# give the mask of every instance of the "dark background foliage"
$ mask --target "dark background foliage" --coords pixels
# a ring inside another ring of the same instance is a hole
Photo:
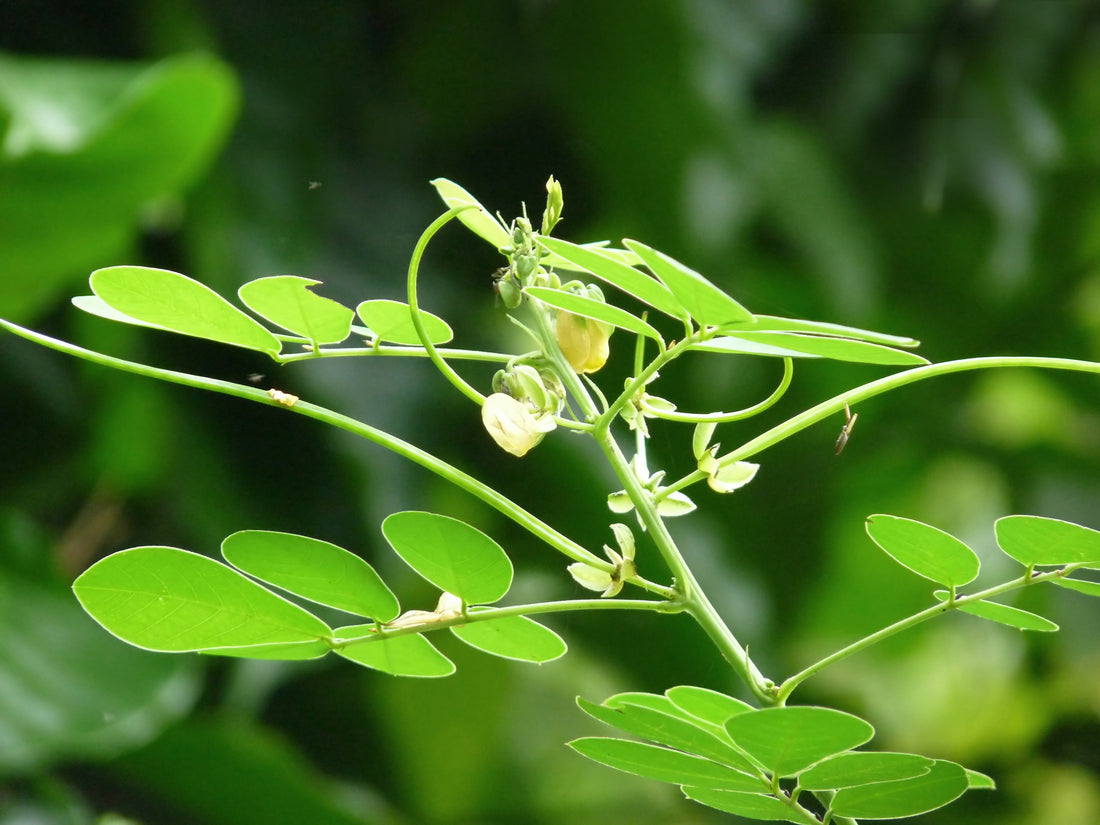
[[[114,328],[69,306],[96,267],[132,262],[184,271],[226,294],[264,274],[308,274],[342,302],[402,297],[408,256],[422,228],[443,210],[427,181],[448,176],[510,219],[525,200],[537,215],[549,173],[565,184],[564,238],[638,238],[692,264],[757,312],[802,316],[916,336],[931,360],[1004,353],[1100,359],[1100,12],[1087,0],[926,0],[870,4],[773,0],[599,3],[564,0],[444,3],[7,0],[0,16],[0,316],[115,354],[240,381],[250,375],[388,428],[498,485],[592,548],[610,540],[603,498],[615,486],[581,441],[558,432],[521,462],[499,452],[481,431],[477,411],[423,365],[344,361],[282,368],[206,343]],[[430,599],[387,553],[377,523],[395,509],[430,509],[471,520],[510,549],[522,591],[534,597],[576,595],[559,559],[461,493],[375,449],[278,411],[108,373],[2,337],[4,406],[0,463],[0,823],[86,823],[111,813],[148,823],[704,823],[722,818],[658,787],[585,763],[561,742],[592,730],[571,700],[690,682],[737,693],[741,689],[687,620],[583,615],[556,621],[572,650],[557,663],[525,669],[453,649],[459,674],[439,682],[398,681],[339,662],[255,663],[140,654],[109,638],[78,610],[67,586],[95,558],[128,545],[167,544],[213,553],[224,536],[245,527],[303,532],[359,551],[396,583],[407,605]],[[880,556],[863,533],[863,517],[881,511],[926,520],[971,542],[997,577],[992,520],[1019,511],[1100,525],[1100,391],[1091,377],[1013,371],[952,377],[867,402],[844,456],[832,455],[837,428],[815,428],[766,453],[756,482],[730,497],[700,496],[700,513],[674,527],[713,598],[769,674],[782,678],[838,646],[929,603],[928,588]],[[1098,608],[1076,593],[1036,593],[1024,605],[1060,621],[1062,633],[1039,639],[955,615],[826,672],[801,697],[864,713],[879,729],[875,746],[955,759],[994,775],[1002,788],[927,817],[926,822],[1095,823],[1100,817]],[[493,305],[490,276],[500,262],[482,241],[450,228],[428,252],[424,303],[454,323],[461,346],[499,345],[512,335]],[[760,398],[779,377],[771,362],[720,364],[699,358],[661,377],[660,391],[687,409],[734,408]],[[728,444],[882,371],[871,367],[809,364],[779,408],[719,435]],[[689,432],[654,426],[655,466],[687,467]],[[139,75],[161,109],[128,120],[117,102]],[[28,117],[57,142],[43,150],[21,143]],[[629,353],[616,352],[601,381],[620,382]],[[100,141],[66,140],[67,122]]]

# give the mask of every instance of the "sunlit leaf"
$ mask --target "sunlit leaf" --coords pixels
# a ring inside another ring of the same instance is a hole
[[[680,715],[674,716],[639,705],[624,704],[617,708],[594,704],[578,697],[578,706],[594,718],[620,730],[661,745],[704,757],[745,772],[755,772],[754,766],[744,755],[703,728],[692,723]]]
[[[887,334],[833,323],[787,318],[765,315],[755,315],[756,323],[751,326],[752,331],[783,331],[822,334],[877,343],[892,347],[900,347],[911,348],[919,346],[920,342],[912,338]]]
[[[552,630],[524,616],[514,616],[451,627],[452,633],[467,644],[489,654],[505,658],[538,663],[548,662],[560,657],[568,650],[565,642]]]
[[[356,309],[360,318],[379,340],[407,346],[418,346],[422,343],[413,324],[410,305],[402,302],[382,299],[374,299],[360,303]],[[421,310],[421,316],[428,338],[432,344],[439,345],[449,342],[453,337],[453,332],[447,323],[437,316]]]
[[[115,266],[93,271],[90,281],[93,292],[111,308],[144,324],[179,333],[273,354],[280,352],[281,344],[271,332],[206,286],[184,275],[166,270],[135,266]]]
[[[1092,596],[1100,597],[1100,582],[1091,581],[1071,578],[1058,578],[1049,580],[1054,584],[1064,588]]]
[[[1100,532],[1067,521],[1028,515],[1013,515],[998,519],[995,524],[995,532],[998,544],[1006,554],[1025,565],[1056,565],[1079,564],[1093,565],[1100,564]]]
[[[569,292],[545,287],[528,287],[524,291],[528,294],[553,307],[610,324],[660,341],[661,337],[657,330],[641,319],[618,307]]]
[[[508,230],[486,210],[477,199],[461,186],[445,178],[438,178],[430,182],[444,201],[451,208],[473,204],[477,209],[468,209],[458,214],[458,219],[472,231],[499,249],[512,244]]]
[[[973,581],[979,573],[980,561],[974,552],[965,544],[953,536],[932,526],[914,520],[888,515],[877,514],[868,517],[866,521],[866,531],[873,541],[897,562],[921,576],[941,584],[958,587]]]
[[[578,266],[645,303],[673,317],[684,318],[689,313],[666,286],[645,273],[620,261],[611,253],[573,244],[559,239],[544,237],[538,241],[545,249]]]
[[[712,352],[732,352],[789,357],[816,357],[845,362],[900,366],[915,366],[929,363],[926,359],[914,353],[865,341],[821,335],[812,335],[774,331],[738,330],[696,345],[693,349]]]
[[[967,602],[958,605],[957,609],[975,616],[1022,630],[1027,630],[1043,632],[1054,632],[1060,628],[1057,624],[1041,616],[1031,612],[995,602],[984,600]],[[949,594],[945,591],[935,591],[934,596],[941,601],[945,601]]]
[[[969,788],[980,790],[996,790],[996,783],[991,777],[983,773],[969,769],[965,769]]]
[[[596,762],[622,771],[658,781],[676,784],[697,785],[702,787],[755,792],[767,791],[766,781],[706,759],[655,745],[606,737],[585,737],[567,743],[577,752]]]
[[[249,646],[211,649],[199,651],[204,654],[226,657],[246,658],[262,660],[295,661],[317,659],[331,651],[331,646],[326,642],[320,641],[283,644],[255,645]]]
[[[892,819],[916,816],[945,806],[963,794],[968,786],[967,774],[963,768],[955,763],[938,760],[926,774],[910,779],[842,789],[837,791],[830,806],[834,815],[862,819]]]
[[[682,789],[686,797],[695,801],[718,810],[747,818],[768,821],[784,821],[799,822],[803,820],[794,819],[795,811],[773,796],[753,793],[687,786]]]
[[[331,543],[295,534],[268,531],[248,530],[231,534],[222,542],[222,555],[235,567],[265,582],[312,601],[384,622],[392,620],[400,611],[398,600],[369,564],[359,557]]]
[[[798,776],[798,787],[811,791],[834,789],[913,778],[928,773],[935,763],[933,759],[914,754],[883,752],[848,752],[831,757],[815,765]]]
[[[242,302],[263,318],[291,332],[318,344],[340,343],[349,336],[354,315],[353,311],[335,301],[315,294],[310,288],[321,283],[317,280],[295,276],[274,276],[258,279],[239,287],[238,295]]]
[[[639,242],[624,238],[624,244],[641,258],[645,264],[668,288],[682,305],[699,324],[710,326],[722,326],[726,324],[751,323],[754,316],[735,300],[700,274],[672,258]]]
[[[445,516],[417,511],[406,511],[390,515],[383,521],[382,531],[389,543],[402,559],[420,575],[443,591],[451,593],[469,604],[489,604],[503,597],[511,585],[513,570],[510,560],[498,544],[479,530],[461,521]]]
[[[860,718],[834,709],[821,707],[795,706],[771,708],[735,715],[725,723],[726,729],[736,745],[745,751],[777,776],[793,775],[827,757],[856,747],[870,740],[874,733],[873,726]]]
[[[133,548],[110,555],[88,568],[72,586],[83,608],[108,631],[131,644],[151,650],[174,652],[315,641],[330,634],[329,628],[320,619],[217,561],[182,549],[154,546]]]
[[[722,725],[732,716],[754,710],[751,706],[740,700],[712,690],[694,686],[676,686],[665,691],[667,697],[678,707],[693,716],[713,724]]]
[[[455,665],[419,633],[407,633],[383,639],[349,643],[344,647],[334,649],[338,655],[363,666],[393,675],[400,676],[433,678],[448,676],[455,672]],[[364,636],[377,630],[373,624],[339,627],[333,633],[338,638]]]
[[[84,296],[76,296],[71,299],[72,304],[83,311],[111,321],[135,325],[153,329],[163,329],[162,327],[140,321],[115,310],[96,295],[86,295]]]

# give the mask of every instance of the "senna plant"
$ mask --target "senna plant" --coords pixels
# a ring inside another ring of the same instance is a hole
[[[567,743],[578,753],[605,766],[680,786],[687,799],[749,819],[828,824],[916,816],[946,805],[968,790],[993,788],[991,778],[947,760],[868,749],[875,730],[869,722],[839,709],[795,704],[798,687],[827,667],[898,633],[956,610],[1022,630],[1054,631],[1054,622],[1000,601],[1013,591],[1048,584],[1100,597],[1100,584],[1076,574],[1100,567],[1100,531],[1032,515],[1006,515],[993,525],[998,547],[1020,567],[1008,580],[976,586],[980,560],[965,543],[933,526],[893,515],[870,515],[865,522],[870,540],[901,565],[932,583],[928,606],[781,679],[763,673],[711,602],[666,524],[694,510],[693,495],[731,494],[753,480],[766,449],[816,423],[845,416],[835,451],[844,449],[864,400],[925,379],[970,370],[1025,367],[1100,373],[1097,362],[1037,357],[984,357],[932,364],[914,352],[914,339],[822,322],[754,314],[705,277],[643,242],[580,245],[551,236],[564,210],[561,186],[551,177],[539,228],[525,214],[508,223],[491,215],[467,190],[445,179],[433,183],[448,208],[421,235],[408,266],[408,303],[367,299],[353,310],[316,293],[316,280],[291,276],[264,277],[241,286],[237,296],[250,315],[192,278],[169,271],[132,266],[108,267],[91,274],[91,295],[73,299],[78,308],[104,318],[212,340],[265,353],[278,363],[340,357],[417,356],[431,360],[442,377],[480,409],[486,433],[502,449],[519,458],[568,429],[590,437],[623,488],[608,495],[609,543],[598,554],[458,467],[381,429],[274,388],[263,389],[121,360],[0,321],[7,330],[37,343],[104,366],[279,407],[345,430],[426,468],[505,515],[563,557],[562,572],[593,594],[590,598],[524,604],[504,603],[515,573],[507,552],[486,533],[446,515],[408,510],[387,516],[380,529],[396,555],[441,593],[434,610],[402,610],[398,597],[369,564],[352,552],[316,538],[259,530],[237,532],[222,541],[221,561],[183,549],[150,545],[122,550],[95,563],[74,582],[75,595],[92,618],[117,637],[144,650],[286,660],[312,659],[331,653],[371,669],[406,677],[443,677],[456,669],[430,639],[445,631],[489,655],[540,664],[564,655],[567,643],[538,619],[563,611],[628,610],[691,616],[747,688],[752,703],[696,686],[671,686],[661,695],[630,691],[596,702],[579,697],[579,708],[620,735],[586,737]],[[498,250],[505,259],[494,280],[502,313],[526,332],[531,349],[517,354],[452,348],[449,324],[421,307],[417,273],[430,240],[455,218]],[[654,393],[661,373],[690,351],[724,358],[766,358],[782,363],[782,377],[767,398],[735,411],[687,412]],[[898,371],[830,398],[726,450],[714,439],[720,425],[750,418],[773,406],[789,389],[796,362],[817,359],[886,365]],[[650,420],[690,424],[694,469],[677,479],[650,465],[647,453]],[[621,390],[596,381],[613,343],[633,350],[633,368]],[[491,382],[473,383],[458,370],[478,363],[498,365]],[[334,628],[300,603],[320,605],[355,618]],[[638,316],[606,300],[608,291],[623,292],[648,309]]]

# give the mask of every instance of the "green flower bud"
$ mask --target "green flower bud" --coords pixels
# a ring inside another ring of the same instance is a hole
[[[551,176],[546,183],[546,190],[548,194],[546,205],[543,215],[541,233],[548,236],[555,226],[561,219],[563,208],[563,194],[561,184]]]

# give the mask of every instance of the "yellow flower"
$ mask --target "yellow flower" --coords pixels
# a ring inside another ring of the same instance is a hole
[[[494,393],[487,397],[482,407],[482,417],[485,428],[500,447],[511,454],[521,457],[540,442],[546,433],[554,429],[556,424],[552,415],[548,413],[536,416],[526,404],[504,393]]]
[[[574,370],[579,373],[592,373],[598,371],[607,361],[609,354],[609,338],[612,328],[591,319],[560,310],[557,315],[556,332],[559,347]]]

